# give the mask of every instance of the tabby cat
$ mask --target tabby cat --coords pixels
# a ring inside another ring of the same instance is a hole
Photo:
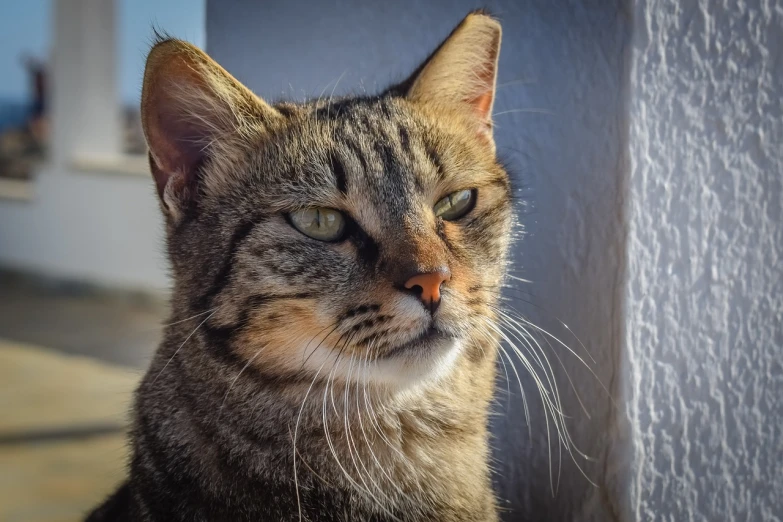
[[[508,175],[496,160],[491,117],[501,36],[501,26],[487,14],[471,12],[409,79],[377,95],[270,105],[258,98],[200,50],[174,38],[156,42],[147,59],[141,108],[151,167],[166,222],[167,242],[174,282],[171,323],[135,398],[129,478],[112,497],[88,517],[88,521],[495,521],[499,518],[491,484],[487,426],[498,346],[495,311],[512,224]]]

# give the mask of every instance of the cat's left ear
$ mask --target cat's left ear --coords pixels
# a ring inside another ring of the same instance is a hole
[[[492,132],[492,108],[495,96],[496,80],[501,40],[501,26],[495,19],[481,12],[472,12],[453,31],[450,35],[407,81],[396,89],[413,101],[448,106],[462,111],[475,121],[477,131],[482,138],[486,138],[493,147]]]

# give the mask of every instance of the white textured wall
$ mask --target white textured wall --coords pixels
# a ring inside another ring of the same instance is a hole
[[[626,342],[632,375],[635,451],[632,499],[636,520],[712,522],[719,521],[783,521],[783,116],[783,2],[767,0],[681,1],[637,0],[630,93],[631,208],[626,323]]]

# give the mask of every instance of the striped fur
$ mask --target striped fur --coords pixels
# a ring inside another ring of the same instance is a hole
[[[129,480],[88,520],[179,521],[494,521],[498,518],[490,481],[487,417],[494,385],[497,339],[487,324],[492,322],[509,239],[511,214],[508,176],[495,159],[487,112],[494,86],[500,31],[496,21],[479,13],[470,15],[412,79],[377,96],[266,105],[199,51],[185,43],[167,39],[153,48],[148,64],[143,107],[153,169],[167,221],[168,250],[174,277],[171,325],[136,395]],[[346,240],[327,244],[302,235],[289,224],[286,213],[309,205],[336,208],[350,218]],[[446,264],[453,275],[442,289],[443,301],[434,316],[400,286],[408,276]],[[432,213],[433,204],[445,195],[464,188],[477,190],[476,208],[455,222],[445,222]],[[487,45],[474,64],[464,49]],[[171,70],[185,75],[169,81]]]

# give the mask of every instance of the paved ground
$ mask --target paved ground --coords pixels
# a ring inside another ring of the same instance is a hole
[[[125,434],[131,395],[158,342],[167,306],[162,298],[99,289],[0,272],[0,435],[0,522],[77,522],[122,480],[127,454]]]
[[[141,370],[111,365],[94,359],[0,339],[0,422],[0,519],[4,522],[62,522],[82,520],[86,512],[100,502],[124,477],[127,458],[126,434],[132,393],[141,375]]]
[[[159,341],[162,323],[165,319],[167,305],[164,298],[134,293],[105,290],[79,284],[54,281],[0,271],[0,338],[29,343],[69,353],[89,356],[104,361],[137,368],[145,368]]]

